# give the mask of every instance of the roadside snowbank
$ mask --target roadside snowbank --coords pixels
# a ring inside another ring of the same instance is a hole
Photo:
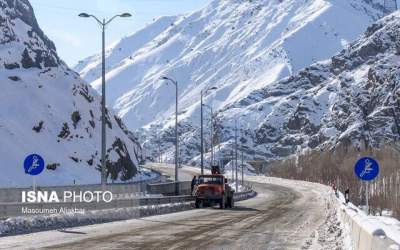
[[[229,185],[235,192],[245,192],[250,190],[251,188],[249,186],[238,184],[238,190],[236,190],[236,182],[234,181],[235,182],[230,182]],[[238,182],[241,183],[241,181]]]
[[[372,216],[368,215],[362,210],[357,207],[351,203],[345,204],[345,200],[343,194],[339,192],[339,198],[337,199],[340,203],[340,210],[342,214],[342,217],[348,225],[348,229],[353,237],[353,247],[358,248],[355,246],[361,246],[360,236],[357,237],[358,234],[362,234],[361,230],[370,236],[369,240],[373,246],[373,244],[377,245],[375,237],[383,242],[380,244],[387,244],[383,247],[389,246],[389,249],[400,250],[400,222],[396,219],[391,217],[381,216]],[[357,226],[361,227],[358,230]],[[374,249],[379,249],[377,248],[371,248]]]
[[[139,170],[137,175],[126,181],[118,180],[112,180],[111,177],[109,178],[108,183],[117,184],[123,184],[141,182],[146,181],[157,180],[160,176],[160,174],[150,169],[143,168]],[[84,184],[86,183],[81,183]]]
[[[392,217],[380,216],[368,216],[369,220],[374,223],[379,223],[380,227],[382,227],[388,237],[392,239],[399,244],[400,244],[400,221]]]
[[[84,213],[70,213],[44,216],[16,217],[0,221],[0,237],[3,236],[28,233],[73,227],[86,225],[103,223],[120,220],[124,220],[155,215],[177,212],[191,209],[192,207],[190,202],[185,202],[181,203],[175,203],[160,205],[155,205],[127,208],[113,209],[93,211],[87,211]]]

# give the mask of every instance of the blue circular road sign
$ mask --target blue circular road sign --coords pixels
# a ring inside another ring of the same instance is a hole
[[[25,173],[31,175],[39,175],[44,169],[44,164],[45,164],[43,159],[40,155],[36,154],[32,154],[28,156],[27,156],[24,161],[24,165]]]
[[[355,174],[362,180],[366,181],[370,181],[374,179],[378,176],[379,172],[379,165],[377,161],[370,157],[364,157],[360,159],[356,162],[355,169]]]

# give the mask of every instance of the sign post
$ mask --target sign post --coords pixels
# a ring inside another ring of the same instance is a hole
[[[26,157],[24,161],[24,167],[25,173],[32,176],[33,180],[33,189],[36,193],[36,175],[38,175],[44,170],[44,166],[45,164],[43,159],[40,155],[36,154],[31,154]]]
[[[370,157],[363,157],[356,162],[354,170],[358,178],[365,182],[365,186],[366,204],[367,214],[369,214],[369,184],[368,186],[369,182],[373,180],[378,176],[379,172],[379,165],[377,161]]]

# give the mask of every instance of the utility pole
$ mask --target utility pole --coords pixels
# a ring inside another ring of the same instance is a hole
[[[159,163],[162,163],[162,159],[161,146],[161,139],[159,135],[157,135],[158,139],[158,149],[159,153],[158,151],[159,155]]]
[[[201,103],[200,107],[201,111],[201,137],[201,156],[201,175],[205,174],[204,173],[204,150],[203,133],[203,90],[201,90]]]
[[[237,145],[238,147],[237,142],[237,121],[235,118],[235,170],[236,174],[235,178],[236,186],[236,192],[238,192],[238,154]]]
[[[204,174],[204,142],[203,125],[203,94],[205,94],[209,91],[217,89],[217,87],[213,87],[206,89],[202,89],[200,93],[201,97],[200,102],[201,124],[201,129],[200,133],[201,141],[201,146],[200,150],[201,156],[201,174]]]
[[[172,82],[175,86],[175,183],[175,194],[178,195],[179,193],[179,182],[178,184],[179,178],[178,172],[179,160],[179,149],[178,144],[179,140],[178,129],[178,83],[177,81],[165,76],[161,77],[162,80],[166,80]]]
[[[210,118],[211,126],[210,130],[211,136],[210,136],[211,138],[211,166],[215,165],[214,164],[214,145],[213,128],[213,111],[212,106],[210,106],[211,114],[211,120]]]
[[[241,144],[241,165],[242,169],[241,167],[242,174],[241,172],[242,177],[242,181],[241,182],[243,187],[244,185],[244,154],[243,150],[244,152],[243,147],[243,131],[241,128],[241,139],[242,137]]]
[[[178,84],[179,83],[175,82],[176,96],[175,94],[176,99],[175,112],[175,150],[175,180],[177,183],[179,179],[178,176],[179,158],[179,153],[178,144],[179,140],[178,136]],[[177,196],[179,194],[179,190],[177,189],[180,187],[177,187],[176,192]]]
[[[212,166],[214,162],[214,146],[213,127],[213,110],[212,106],[211,106],[204,104],[202,105],[210,109],[210,116],[211,114],[210,123],[211,127],[210,128],[210,137],[211,157],[210,165]]]
[[[118,15],[116,15],[107,21],[104,18],[101,22],[96,16],[85,13],[80,13],[78,17],[87,18],[91,17],[96,20],[101,27],[102,31],[102,95],[101,110],[102,114],[101,123],[102,127],[101,128],[101,186],[104,191],[107,182],[106,167],[106,88],[105,83],[106,85],[105,74],[105,29],[108,24],[113,20],[118,17],[129,17],[133,16],[129,13],[125,13]]]
[[[232,182],[234,179],[234,160],[233,156],[234,148],[233,150],[234,145],[232,143],[231,148],[231,162],[230,166],[231,164],[232,178]]]
[[[101,108],[102,112],[102,118],[101,123],[102,125],[101,130],[102,130],[101,134],[102,134],[101,138],[102,142],[101,147],[101,161],[102,165],[101,182],[103,190],[105,190],[105,186],[107,182],[106,169],[106,106],[106,101],[105,74],[105,19],[103,19],[102,32],[102,104]]]

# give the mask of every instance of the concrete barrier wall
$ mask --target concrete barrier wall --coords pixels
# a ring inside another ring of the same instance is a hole
[[[160,194],[168,196],[169,195],[173,195],[175,194],[176,182],[170,182],[166,183],[158,183],[148,184],[147,187],[147,192],[150,194]],[[191,193],[191,182],[189,181],[185,181],[183,182],[178,182],[179,188],[179,194],[182,195],[190,195]],[[237,195],[247,195],[248,191],[244,192],[237,193]],[[248,190],[253,192],[249,186]]]
[[[168,196],[169,195],[175,195],[176,185],[178,185],[179,193],[181,195],[190,195],[191,189],[191,182],[189,181],[184,181],[182,182],[177,182],[179,183],[174,182],[160,183],[156,183],[148,184],[147,187],[147,192],[150,194],[160,194]]]
[[[234,201],[236,202],[252,198],[256,196],[257,194],[258,193],[252,190],[250,190],[248,191],[236,193],[234,193]]]
[[[342,208],[340,211],[340,216],[342,221],[349,230],[350,235],[352,242],[352,248],[358,250],[379,250],[390,249],[390,247],[396,246],[400,247],[396,242],[386,236],[385,232],[381,229],[362,218],[363,217],[356,212],[358,211],[350,211],[349,208]]]

